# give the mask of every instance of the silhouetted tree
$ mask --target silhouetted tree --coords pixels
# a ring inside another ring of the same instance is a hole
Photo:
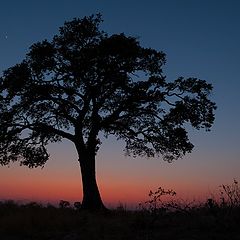
[[[75,145],[79,158],[81,169],[83,188],[83,196],[82,207],[90,209],[104,208],[98,189],[95,176],[95,157],[100,145],[99,133],[103,132],[104,136],[113,135],[126,142],[126,154],[154,157],[162,155],[165,160],[172,161],[191,151],[194,146],[189,142],[184,123],[189,123],[196,129],[205,128],[209,130],[214,120],[214,114],[215,104],[207,98],[213,87],[205,81],[194,78],[185,79],[181,77],[172,82],[167,82],[162,72],[162,68],[165,63],[165,54],[150,48],[141,47],[138,40],[134,37],[127,36],[122,33],[109,36],[98,28],[102,20],[101,15],[93,15],[82,19],[77,18],[65,23],[60,29],[59,34],[54,36],[51,42],[45,40],[32,45],[25,59],[20,63],[4,71],[0,80],[0,162],[2,166],[16,161],[31,168],[43,166],[49,158],[46,147],[49,142],[58,142],[64,138],[72,141]]]

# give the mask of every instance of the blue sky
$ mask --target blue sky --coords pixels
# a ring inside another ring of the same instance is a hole
[[[98,12],[102,13],[104,21],[102,28],[110,34],[123,32],[138,37],[142,45],[164,51],[167,55],[167,63],[164,69],[167,79],[171,81],[180,76],[188,77],[192,76],[204,79],[213,84],[214,88],[212,99],[217,102],[216,121],[210,133],[193,131],[190,136],[195,146],[194,152],[183,159],[171,164],[163,163],[159,160],[133,159],[124,157],[122,151],[122,144],[111,140],[104,143],[98,156],[99,168],[99,180],[103,184],[113,177],[120,184],[123,175],[137,184],[144,177],[146,185],[142,194],[149,188],[156,187],[164,183],[173,188],[176,183],[180,181],[185,183],[179,189],[187,188],[192,189],[199,188],[210,188],[222,183],[231,181],[234,177],[239,179],[240,161],[240,150],[239,141],[240,129],[239,125],[240,111],[239,103],[240,99],[239,59],[240,53],[240,1],[236,0],[166,0],[130,1],[90,0],[86,1],[76,0],[54,0],[50,1],[44,0],[39,1],[27,0],[9,0],[1,3],[0,16],[0,72],[23,59],[29,46],[35,42],[45,39],[50,39],[57,32],[59,27],[66,21],[76,17],[80,18]],[[52,162],[43,170],[51,176],[51,170],[60,172],[65,170],[70,163],[69,174],[73,171],[75,162],[66,162],[65,158],[75,158],[74,149],[69,143],[65,142],[61,145],[50,146]],[[12,179],[11,169],[0,168],[0,182],[3,177]],[[33,174],[27,171],[22,174]],[[13,171],[21,171],[17,168]]]

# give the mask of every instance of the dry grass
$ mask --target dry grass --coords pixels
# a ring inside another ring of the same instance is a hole
[[[23,205],[19,205],[12,201],[0,202],[0,240],[83,240],[87,239],[92,240],[118,240],[122,239],[153,240],[158,239],[163,240],[182,239],[199,239],[212,240],[216,239],[236,240],[240,240],[240,202],[232,198],[238,198],[238,194],[232,194],[232,190],[236,191],[236,184],[234,185],[229,185],[231,188],[225,186],[226,192],[222,186],[222,190],[220,201],[209,199],[204,203],[198,204],[194,203],[185,205],[170,200],[167,202],[162,201],[162,196],[167,195],[167,192],[174,195],[172,191],[161,189],[151,193],[149,201],[142,204],[140,209],[136,211],[130,211],[121,206],[114,210],[107,212],[88,212],[80,209],[72,208],[66,203],[61,203],[59,208],[51,206],[45,206],[35,203],[31,203]]]

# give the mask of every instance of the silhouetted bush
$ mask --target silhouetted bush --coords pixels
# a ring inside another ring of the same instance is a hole
[[[81,210],[82,206],[81,202],[74,202],[74,206],[75,210]]]
[[[23,206],[23,207],[28,208],[32,208],[39,209],[43,208],[42,204],[35,202],[30,202],[24,205]]]
[[[70,208],[70,203],[69,202],[64,200],[60,200],[59,204],[59,208]]]
[[[231,208],[233,208],[240,207],[240,186],[238,185],[238,181],[235,179],[234,179],[232,184],[225,184],[220,185],[220,203],[222,207],[226,207],[227,206]]]

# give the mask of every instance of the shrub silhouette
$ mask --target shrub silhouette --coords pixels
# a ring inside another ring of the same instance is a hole
[[[82,206],[81,202],[74,202],[74,208],[77,210],[81,210]]]
[[[220,199],[221,203],[220,204],[225,207],[226,206],[231,207],[229,208],[240,207],[240,187],[237,180],[235,179],[234,179],[232,184],[224,184],[220,185]]]
[[[59,207],[63,209],[70,208],[70,202],[64,200],[60,200],[59,205]]]

